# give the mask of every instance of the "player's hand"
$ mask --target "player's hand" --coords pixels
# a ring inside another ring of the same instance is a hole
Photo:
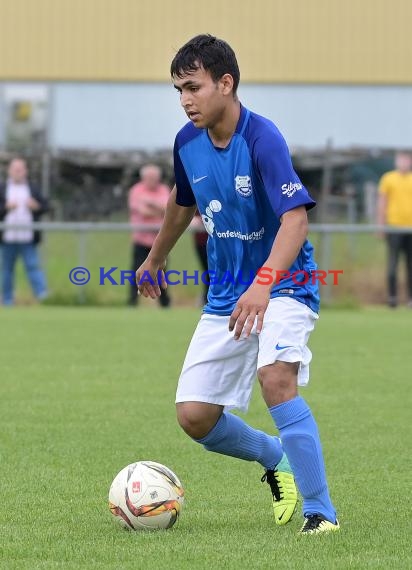
[[[33,211],[35,211],[39,210],[41,206],[39,202],[33,198],[31,196],[27,201],[27,207]]]
[[[253,283],[239,299],[230,317],[229,324],[229,331],[234,331],[234,339],[237,340],[241,337],[243,331],[243,337],[247,338],[250,334],[257,318],[256,332],[258,335],[261,331],[263,326],[263,321],[270,297],[269,291],[267,287],[257,283]]]
[[[166,265],[166,261],[158,262],[153,261],[147,258],[143,264],[136,270],[136,282],[138,290],[138,294],[154,299],[160,296],[161,289],[167,289],[167,284],[164,273],[164,269]]]
[[[17,203],[13,202],[7,202],[6,205],[6,210],[11,211],[9,210],[13,210],[17,208]]]

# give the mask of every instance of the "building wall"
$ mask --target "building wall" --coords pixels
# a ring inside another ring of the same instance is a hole
[[[241,101],[251,109],[272,119],[282,131],[291,147],[323,147],[329,137],[336,147],[364,146],[373,148],[382,147],[399,147],[412,148],[412,87],[377,86],[285,85],[249,85],[240,86],[239,94]],[[125,84],[90,84],[57,84],[52,87],[51,110],[51,145],[55,148],[153,149],[172,147],[176,133],[187,120],[179,104],[178,95],[170,85],[148,84],[137,85]]]
[[[5,133],[6,125],[5,127],[6,119],[6,105],[3,86],[0,83],[0,148],[3,148],[5,143]]]
[[[412,84],[412,43],[410,39],[412,16],[412,1],[407,0],[209,0],[203,3],[184,0],[0,0],[0,80],[168,82],[170,61],[177,48],[190,37],[200,32],[208,31],[227,39],[237,51],[244,82],[285,83],[321,83]]]

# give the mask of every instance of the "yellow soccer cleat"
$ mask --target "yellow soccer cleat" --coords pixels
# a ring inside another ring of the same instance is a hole
[[[274,470],[267,470],[261,480],[267,482],[270,487],[273,499],[273,505],[275,521],[277,525],[284,525],[291,520],[296,508],[297,500],[297,492],[293,474],[289,465],[286,455],[284,454],[281,460]]]
[[[305,521],[302,528],[300,532],[302,534],[317,534],[338,531],[340,527],[338,520],[333,523],[325,519],[322,515],[318,514],[305,515]]]

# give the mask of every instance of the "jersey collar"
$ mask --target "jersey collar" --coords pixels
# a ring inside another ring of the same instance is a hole
[[[234,134],[238,134],[242,136],[246,128],[250,114],[249,110],[240,103],[240,113],[239,118]],[[206,135],[210,143],[214,149],[220,152],[228,151],[231,145],[233,139],[233,135],[228,145],[224,148],[214,146],[212,141],[206,128],[205,130]]]
[[[238,122],[236,128],[235,133],[242,135],[246,127],[250,113],[250,111],[240,103],[240,114]]]

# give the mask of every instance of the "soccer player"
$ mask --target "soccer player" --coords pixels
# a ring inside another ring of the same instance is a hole
[[[167,284],[163,272],[167,255],[188,226],[197,206],[208,234],[208,264],[212,278],[207,303],[189,346],[178,384],[176,400],[178,421],[185,432],[207,450],[261,464],[265,471],[262,480],[268,483],[272,494],[275,522],[279,525],[287,524],[295,511],[297,496],[294,477],[303,499],[304,522],[301,532],[307,534],[331,531],[340,527],[329,495],[318,429],[309,407],[296,388],[309,382],[308,366],[312,356],[306,343],[318,317],[319,298],[315,280],[305,278],[316,270],[310,243],[306,239],[308,230],[307,211],[315,205],[293,169],[286,143],[273,123],[243,107],[238,98],[239,69],[233,49],[224,41],[209,35],[199,35],[188,42],[178,51],[171,64],[171,77],[189,121],[177,134],[174,147],[175,186],[169,200],[164,221],[148,257],[135,274],[140,294],[156,298]],[[247,411],[256,372],[270,414],[280,434],[280,438],[255,429],[227,410],[231,408]],[[142,278],[150,273],[152,280]]]

